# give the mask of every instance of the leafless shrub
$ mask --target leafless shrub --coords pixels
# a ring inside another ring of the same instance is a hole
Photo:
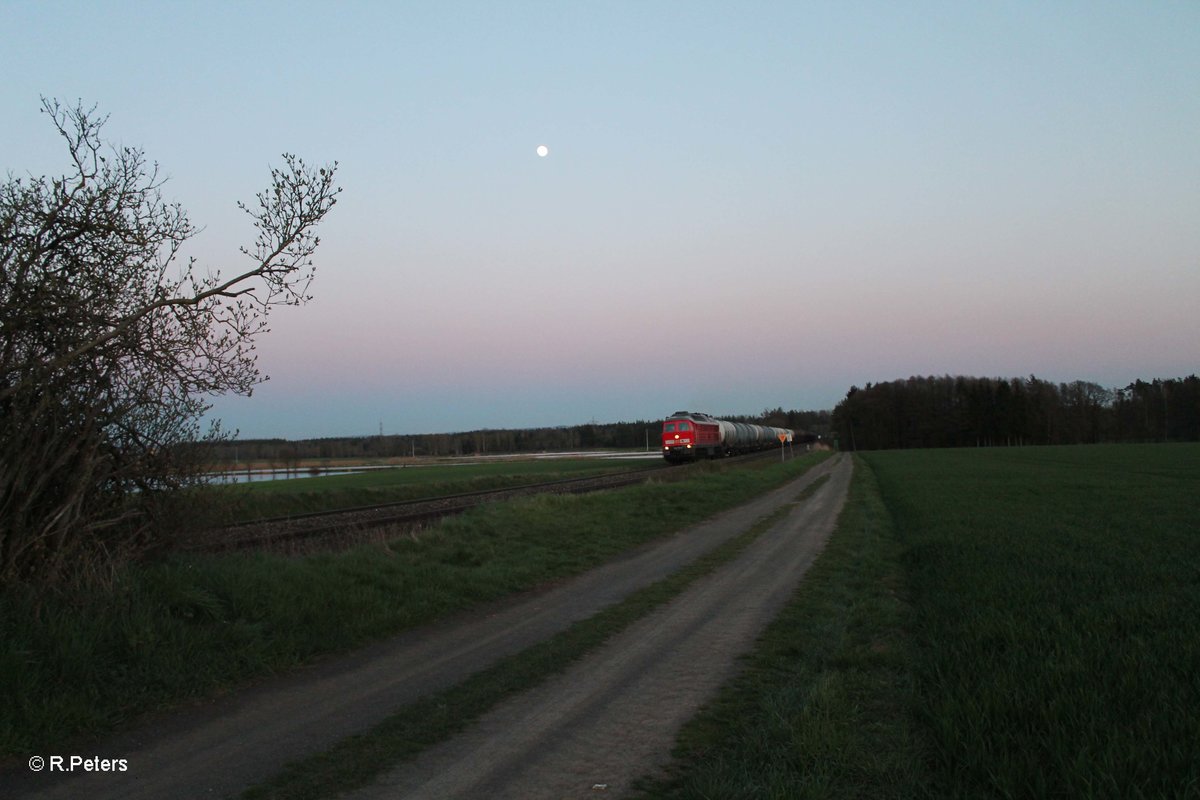
[[[201,434],[200,423],[209,396],[229,392],[248,394],[261,379],[254,351],[255,336],[267,331],[267,315],[273,307],[307,302],[318,242],[314,229],[336,201],[335,164],[313,170],[288,153],[255,205],[238,204],[251,218],[257,235],[253,246],[242,248],[243,264],[231,277],[201,271],[193,259],[181,262],[181,248],[196,232],[181,206],[163,200],[161,172],[136,148],[109,146],[99,135],[106,119],[85,108],[43,99],[42,108],[66,143],[72,167],[63,177],[9,177],[0,187],[0,581],[53,581],[81,563],[118,560],[151,547],[181,488],[196,484],[196,449],[185,443],[223,437],[218,427]]]

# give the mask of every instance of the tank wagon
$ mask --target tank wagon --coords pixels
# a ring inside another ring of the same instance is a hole
[[[662,434],[663,457],[669,462],[683,462],[703,457],[714,458],[780,446],[780,436],[784,437],[783,442],[791,442],[795,436],[793,430],[717,419],[707,414],[696,412],[678,411],[664,420]]]

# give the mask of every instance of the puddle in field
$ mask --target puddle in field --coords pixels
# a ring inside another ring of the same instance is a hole
[[[594,451],[590,452],[562,452],[525,454],[517,457],[511,454],[471,456],[453,460],[440,460],[426,464],[414,463],[395,465],[366,465],[350,467],[312,467],[242,470],[213,472],[206,475],[208,482],[218,484],[232,484],[353,474],[370,471],[428,467],[465,466],[503,460],[581,458],[592,458],[612,460],[658,459],[662,457],[656,452],[631,452]]]
[[[218,484],[232,484],[319,477],[352,474],[381,469],[397,469],[392,466],[365,466],[350,468],[337,468],[263,469],[231,471],[208,473],[206,477],[208,482]]]

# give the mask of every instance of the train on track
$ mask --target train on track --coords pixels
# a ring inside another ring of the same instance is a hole
[[[793,441],[794,432],[789,429],[720,420],[703,413],[679,411],[664,420],[662,434],[662,451],[666,462],[676,463],[703,458],[715,458],[783,446]]]

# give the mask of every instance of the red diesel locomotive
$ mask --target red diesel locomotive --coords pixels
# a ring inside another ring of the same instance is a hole
[[[673,414],[664,421],[662,435],[663,456],[669,462],[681,462],[703,457],[712,458],[764,449],[793,441],[793,430],[716,419],[707,414],[682,411]]]

